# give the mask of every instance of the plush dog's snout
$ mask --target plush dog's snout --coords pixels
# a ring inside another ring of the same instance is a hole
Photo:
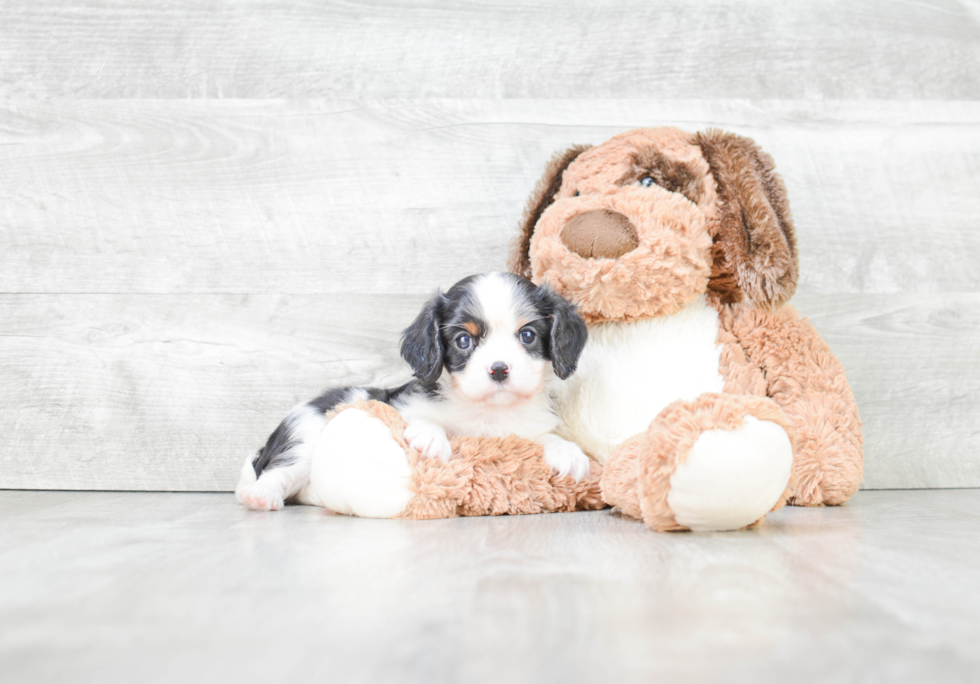
[[[509,372],[509,368],[504,362],[495,362],[490,369],[490,374],[492,379],[497,382],[504,382],[506,379]]]
[[[633,250],[638,246],[638,235],[636,229],[625,215],[606,209],[598,209],[575,215],[563,228],[560,235],[562,241],[567,248],[585,258],[616,258]]]

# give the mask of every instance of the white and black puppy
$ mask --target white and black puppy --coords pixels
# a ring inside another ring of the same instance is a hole
[[[408,423],[404,439],[427,457],[449,460],[452,453],[449,438],[456,436],[502,437],[512,434],[540,442],[548,465],[557,473],[579,479],[589,472],[589,459],[578,446],[553,434],[559,422],[550,402],[548,386],[573,374],[587,338],[587,326],[567,301],[546,286],[538,287],[525,278],[507,273],[492,273],[467,277],[429,301],[401,338],[401,354],[413,370],[416,379],[395,389],[345,387],[331,390],[290,412],[269,438],[264,447],[246,460],[236,492],[239,501],[253,510],[277,510],[291,497],[302,503],[315,501],[305,493],[310,475],[313,444],[325,425],[325,414],[338,405],[361,399],[381,400],[397,409]]]

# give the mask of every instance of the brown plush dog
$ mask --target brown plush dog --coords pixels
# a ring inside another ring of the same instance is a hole
[[[590,327],[590,338],[577,372],[558,392],[561,433],[603,464],[603,499],[656,530],[733,530],[753,523],[785,502],[809,506],[843,503],[858,489],[863,461],[860,418],[842,367],[806,319],[785,304],[797,286],[797,251],[785,189],[771,158],[747,138],[712,130],[693,135],[670,127],[630,131],[595,147],[574,147],[554,158],[531,199],[510,264],[514,272],[549,285],[577,305]]]

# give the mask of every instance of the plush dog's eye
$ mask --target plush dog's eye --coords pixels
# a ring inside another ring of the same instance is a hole
[[[472,343],[472,339],[470,335],[464,334],[456,338],[455,341],[456,346],[461,350],[469,349]]]
[[[528,345],[532,344],[536,340],[536,335],[534,331],[527,329],[520,331],[520,339],[523,344]]]
[[[640,184],[645,187],[649,187],[655,184],[654,178],[647,176],[640,180]]]
[[[573,195],[573,197],[577,197],[580,196],[580,191],[576,190]]]

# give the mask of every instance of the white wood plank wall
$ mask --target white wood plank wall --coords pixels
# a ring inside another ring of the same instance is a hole
[[[801,245],[801,282],[794,304],[812,320],[846,365],[867,431],[865,488],[980,487],[980,343],[980,7],[979,3],[583,2],[528,3],[288,2],[19,2],[0,4],[0,488],[215,490],[232,489],[242,457],[261,442],[291,405],[334,383],[393,383],[407,376],[397,357],[397,337],[428,293],[469,273],[501,268],[525,199],[550,154],[572,143],[597,142],[631,127],[670,124],[693,130],[715,125],[752,136],[773,154],[788,185]]]

